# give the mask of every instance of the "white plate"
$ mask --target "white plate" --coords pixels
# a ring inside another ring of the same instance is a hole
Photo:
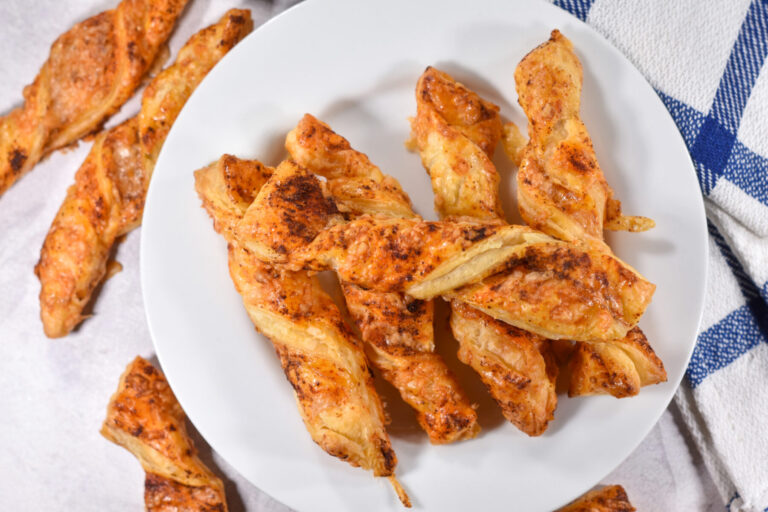
[[[433,219],[431,186],[417,156],[403,150],[410,129],[406,119],[416,111],[413,91],[418,76],[428,64],[439,66],[502,107],[502,114],[525,128],[525,119],[516,102],[513,74],[519,60],[558,27],[573,41],[584,66],[583,115],[607,178],[628,212],[654,217],[658,227],[644,234],[618,234],[610,237],[616,252],[659,286],[641,325],[668,369],[669,383],[644,389],[637,398],[618,400],[609,397],[570,399],[562,395],[552,426],[541,438],[529,438],[504,421],[473,375],[455,361],[456,344],[438,328],[438,341],[473,398],[479,402],[484,431],[478,439],[451,446],[431,446],[417,428],[413,417],[383,385],[394,418],[390,431],[399,461],[397,473],[419,510],[550,510],[581,494],[612,470],[637,446],[665,409],[682,377],[693,346],[702,308],[707,249],[703,204],[692,165],[680,135],[656,94],[630,63],[591,28],[557,8],[544,3],[486,0],[467,3],[460,0],[361,2],[354,0],[313,1],[300,5],[263,26],[236,47],[200,85],[175,123],[157,164],[145,212],[141,252],[142,283],[148,320],[161,365],[189,418],[218,453],[259,488],[293,508],[305,511],[400,510],[388,484],[329,456],[312,443],[298,415],[292,393],[269,342],[255,333],[229,278],[224,240],[215,232],[194,191],[192,172],[226,152],[275,164],[283,155],[283,138],[305,112],[315,113],[404,185],[420,214]],[[506,164],[500,166],[507,198],[512,197],[512,177]],[[508,218],[517,219],[514,203],[507,201]]]

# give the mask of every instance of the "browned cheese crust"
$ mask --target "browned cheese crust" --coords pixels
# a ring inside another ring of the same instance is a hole
[[[520,63],[515,74],[520,103],[528,116],[530,140],[523,150],[518,177],[518,201],[521,214],[530,225],[560,239],[585,243],[599,249],[610,251],[603,243],[603,226],[612,229],[645,230],[653,226],[653,221],[642,217],[628,217],[621,215],[620,207],[600,168],[588,133],[579,116],[582,81],[582,68],[570,41],[555,29],[550,39],[527,55]],[[636,395],[642,386],[666,381],[666,373],[662,363],[650,347],[638,328],[639,334],[611,344],[577,345],[571,365],[570,396],[605,394],[621,397]],[[509,140],[514,139],[514,129],[508,128]]]
[[[327,197],[318,179],[311,173],[289,159],[280,164],[246,211],[237,227],[237,237],[246,247],[263,260],[270,263],[287,263],[293,256],[294,252],[312,242],[322,231],[335,224],[343,223],[343,219],[334,201]]]
[[[557,510],[556,512],[633,512],[636,510],[629,501],[627,494],[623,487],[619,485],[612,485],[588,492],[570,504]]]
[[[443,217],[451,215],[504,220],[498,196],[499,175],[490,159],[502,133],[499,108],[457,82],[449,75],[429,66],[419,79],[416,88],[417,116],[411,120],[412,139],[431,178],[437,211]],[[557,402],[555,387],[557,369],[548,344],[542,338],[494,319],[462,303],[452,302],[451,329],[460,346],[458,358],[476,371],[501,409],[506,419],[528,435],[535,436],[542,434],[553,417]]]
[[[472,367],[478,374],[503,413],[504,417],[522,431],[531,436],[543,435],[554,416],[557,400],[555,385],[558,369],[549,345],[549,340],[495,319],[470,306],[453,301],[450,322],[453,334],[460,343],[458,357],[464,363]]]
[[[441,356],[435,353],[433,326],[434,310],[433,301],[410,299],[402,293],[391,293],[370,291],[346,282],[343,286],[346,303],[366,345],[369,360],[379,369],[383,377],[397,389],[405,402],[415,409],[418,422],[428,435],[432,444],[443,444],[474,438],[480,431],[476,412]]]
[[[529,225],[565,240],[592,240],[601,244],[603,237],[603,227],[641,231],[653,227],[653,221],[647,218],[622,216],[620,206],[607,183],[597,161],[590,137],[579,116],[582,81],[582,68],[570,41],[555,29],[550,39],[527,55],[516,68],[515,77],[519,101],[529,120],[529,142],[524,151],[518,175],[518,201],[521,214]]]
[[[655,287],[609,254],[559,242],[528,246],[521,254],[508,260],[506,270],[483,281],[448,293],[449,297],[472,305],[494,317],[521,328],[551,339],[569,339],[577,341],[607,341],[622,338],[637,322],[649,303]]]
[[[195,186],[204,208],[212,218],[216,232],[222,234],[228,242],[235,241],[237,226],[254,198],[274,172],[274,168],[267,166],[256,160],[247,160],[226,154],[209,166],[195,173]]]
[[[419,79],[416,89],[417,115],[411,121],[412,132],[409,145],[417,147],[424,166],[431,177],[435,198],[435,207],[441,217],[454,216],[467,216],[482,219],[495,219],[503,217],[498,196],[499,176],[490,158],[500,139],[502,126],[498,106],[484,100],[448,75],[429,66]]]
[[[40,259],[35,269],[41,283],[40,301],[42,323],[48,337],[65,337],[83,318],[82,311],[90,300],[92,293],[108,272],[109,255],[116,239],[140,225],[147,190],[156,158],[170,128],[188,97],[209,70],[240,40],[252,30],[250,11],[233,9],[225,14],[218,23],[195,34],[180,51],[175,63],[155,77],[144,92],[140,115],[98,135],[88,156],[76,174],[75,180],[54,220],[41,250]]]
[[[135,118],[98,135],[88,156],[75,175],[75,184],[70,187],[46,237],[35,272],[41,282],[40,301],[40,315],[47,337],[60,337],[69,333],[84,317],[82,313],[97,285],[106,275],[111,248],[117,238],[135,223],[136,202],[143,204],[143,186],[144,176]]]
[[[354,150],[346,139],[332,131],[328,125],[309,114],[305,114],[296,127],[287,134],[286,141],[286,148],[295,162],[300,166],[327,179],[327,189],[341,212],[357,216],[364,214],[380,214],[393,217],[415,217],[409,198],[395,179],[382,173],[378,167],[371,163],[367,155]]]
[[[430,299],[443,290],[428,288],[434,281],[462,267],[468,271],[461,275],[453,274],[460,284],[489,275],[502,266],[510,251],[533,239],[549,238],[525,228],[500,225],[499,221],[480,223],[473,220],[458,219],[453,222],[427,222],[413,218],[396,218],[380,215],[364,215],[346,223],[332,198],[315,175],[292,161],[283,161],[263,187],[237,227],[238,239],[258,257],[267,263],[286,264],[289,268],[316,271],[335,270],[343,281],[383,292],[406,291],[416,298]],[[415,288],[427,288],[417,292]]]
[[[244,161],[225,155],[218,162],[195,172],[195,185],[204,207],[214,220],[214,227],[228,241],[230,275],[256,328],[271,340],[287,378],[293,387],[301,415],[312,439],[328,453],[356,466],[371,470],[377,476],[392,476],[397,460],[384,427],[384,411],[373,386],[371,374],[362,348],[342,319],[341,314],[331,298],[323,291],[317,278],[311,277],[305,272],[294,272],[276,268],[257,259],[237,239],[236,228],[251,201],[259,192],[269,175],[276,172],[255,161]]]
[[[571,378],[569,386],[569,396],[577,396],[609,393],[617,399],[637,395],[641,387],[666,381],[667,378],[663,363],[653,350],[640,327],[634,327],[621,340],[613,340],[607,343],[587,344],[580,343],[576,345],[571,361]]]
[[[633,269],[609,253],[559,241],[526,227],[501,224],[499,220],[479,222],[465,218],[437,222],[366,215],[345,223],[314,176],[291,162],[283,162],[264,186],[238,226],[239,240],[257,257],[270,264],[283,263],[289,269],[315,271],[334,270],[342,280],[371,290],[385,292],[405,292],[413,298],[428,299],[441,295],[473,304],[491,316],[544,336],[589,341],[602,341],[623,337],[628,329],[634,326],[650,300],[654,287]],[[505,273],[487,278],[500,270]]]
[[[115,9],[105,11],[77,24],[58,38],[51,47],[50,54],[33,83],[24,88],[24,103],[0,120],[0,195],[29,170],[44,156],[54,150],[66,146],[95,131],[129,98],[158,58],[187,0],[122,0]]]
[[[185,414],[176,399],[162,373],[141,357],[137,357],[126,369],[121,377],[117,390],[110,400],[101,433],[107,439],[127,449],[138,459],[147,474],[145,484],[145,503],[149,511],[227,511],[223,482],[198,458],[195,446],[187,431]]]
[[[224,512],[228,509],[226,503],[217,489],[205,486],[201,487],[188,486],[167,478],[151,473],[147,473],[145,479],[145,486],[144,499],[147,512]]]
[[[408,291],[410,284],[419,282],[427,278],[440,266],[465,253],[477,243],[498,233],[504,228],[498,224],[482,224],[472,221],[444,222],[430,222],[413,219],[400,219],[370,216],[366,215],[344,224],[337,225],[323,231],[306,246],[296,251],[291,257],[291,265],[316,271],[335,270],[343,280],[355,283],[366,288],[388,292],[393,291]],[[485,270],[485,275],[492,273],[495,267]]]
[[[417,419],[432,443],[442,444],[475,437],[480,429],[475,411],[462,389],[440,356],[435,353],[433,325],[434,302],[408,298],[403,293],[370,291],[349,282],[343,282],[342,287],[348,309],[360,332],[370,361],[399,392],[401,396],[417,413]],[[341,210],[352,216],[377,213],[391,217],[415,218],[409,199],[396,180],[382,173],[364,154],[352,149],[348,141],[331,130],[329,126],[307,113],[286,138],[286,146],[293,159],[308,170],[327,179],[327,189]]]

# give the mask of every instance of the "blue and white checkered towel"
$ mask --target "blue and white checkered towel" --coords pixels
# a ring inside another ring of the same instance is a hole
[[[710,236],[710,256],[704,314],[698,341],[684,380],[675,400],[715,482],[730,511],[768,511],[768,63],[768,0],[649,0],[555,0],[557,4],[597,29],[632,61],[656,89],[679,128],[691,153],[704,197]]]

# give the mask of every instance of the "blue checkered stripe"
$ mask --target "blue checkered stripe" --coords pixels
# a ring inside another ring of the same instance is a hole
[[[748,10],[732,49],[709,112],[703,113],[658,90],[658,94],[674,119],[686,143],[694,163],[698,179],[703,193],[708,196],[719,180],[726,179],[768,207],[768,159],[753,152],[738,140],[737,133],[746,104],[768,53],[768,0],[753,0]],[[686,375],[688,381],[694,389],[710,375],[729,364],[760,343],[768,343],[768,283],[754,283],[747,274],[722,235],[713,224],[708,223],[709,233],[734,275],[744,296],[745,303],[699,335]],[[586,22],[593,0],[555,0],[555,4]]]

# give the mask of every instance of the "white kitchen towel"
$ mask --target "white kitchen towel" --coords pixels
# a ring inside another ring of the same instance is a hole
[[[555,0],[557,4],[597,29],[632,61],[656,89],[680,129],[692,157],[704,196],[710,236],[710,253],[705,310],[698,339],[684,382],[675,400],[729,511],[768,511],[768,101],[768,0],[645,0]]]

